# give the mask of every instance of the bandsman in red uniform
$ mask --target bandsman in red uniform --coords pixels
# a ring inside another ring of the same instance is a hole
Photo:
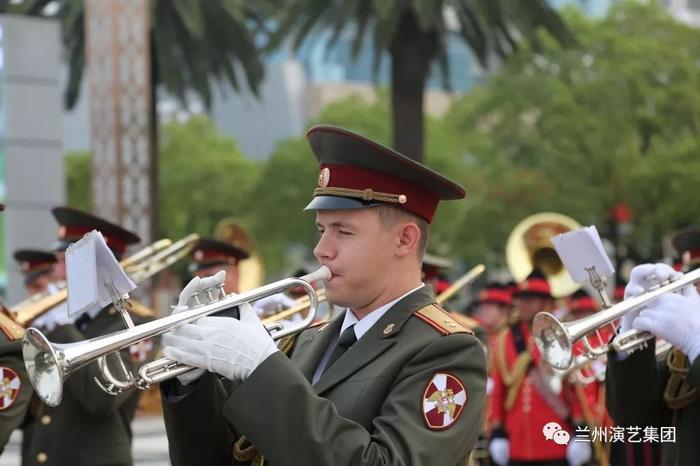
[[[531,321],[538,312],[553,308],[553,299],[548,282],[542,273],[535,269],[513,295],[513,303],[519,315],[519,321],[504,329],[499,335],[494,355],[494,364],[491,370],[494,382],[490,403],[490,424],[492,431],[489,453],[496,464],[514,466],[518,465],[579,466],[590,460],[591,453],[590,444],[574,441],[574,426],[582,423],[582,419],[574,419],[576,398],[566,383],[563,390],[558,391],[552,382],[557,381],[550,369],[542,360],[531,333]]]

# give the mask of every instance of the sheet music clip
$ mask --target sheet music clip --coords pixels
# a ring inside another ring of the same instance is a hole
[[[119,312],[127,328],[132,328],[135,326],[131,317],[131,316],[126,308],[129,299],[128,294],[124,295],[120,295],[116,286],[112,280],[107,280],[104,284],[111,298],[114,309]]]
[[[591,285],[597,292],[601,300],[603,308],[607,309],[612,306],[612,303],[607,292],[607,282],[605,278],[599,275],[597,271],[595,266],[590,267],[584,267],[589,276],[589,281]]]
[[[552,242],[559,256],[575,283],[583,285],[587,282],[596,290],[605,309],[612,305],[606,291],[606,279],[615,273],[612,263],[607,255],[595,226],[588,226],[562,234],[552,238]]]

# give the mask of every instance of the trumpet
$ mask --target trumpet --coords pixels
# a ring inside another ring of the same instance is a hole
[[[603,382],[605,378],[606,364],[599,359],[591,360],[584,354],[575,355],[572,365],[567,369],[562,370],[554,368],[543,370],[543,375],[549,388],[553,393],[557,394],[561,393],[562,387],[565,380],[581,385],[586,385],[598,381]]]
[[[49,406],[57,406],[62,398],[63,384],[67,377],[77,369],[97,359],[103,381],[96,380],[99,386],[109,394],[116,395],[127,389],[136,388],[144,390],[153,384],[159,383],[194,369],[165,357],[142,366],[135,377],[126,368],[117,352],[143,340],[161,335],[179,326],[213,314],[299,286],[304,288],[310,299],[310,309],[304,320],[289,328],[284,328],[278,324],[268,329],[276,332],[271,336],[276,340],[302,331],[312,323],[318,307],[317,295],[309,282],[328,279],[332,275],[325,265],[316,271],[301,278],[288,278],[236,295],[228,295],[218,299],[214,293],[223,295],[223,285],[203,292],[208,300],[207,304],[198,304],[185,311],[136,326],[128,323],[126,329],[98,337],[78,342],[65,344],[52,343],[36,328],[27,328],[22,341],[23,358],[30,380],[41,400]],[[119,366],[125,375],[125,380],[119,379],[112,374],[107,366],[107,358],[111,354],[118,359]]]
[[[159,240],[123,260],[120,264],[135,283],[139,283],[153,276],[189,254],[199,239],[198,234],[191,234],[174,243],[168,239]],[[67,289],[64,285],[57,293],[43,295],[39,298],[31,298],[21,303],[10,311],[14,321],[25,327],[40,316],[67,300]]]
[[[573,344],[582,339],[587,351],[586,356],[590,358],[597,358],[607,353],[611,348],[617,352],[631,352],[645,347],[648,341],[655,338],[653,334],[633,329],[616,336],[610,344],[596,347],[588,340],[588,336],[592,333],[607,325],[611,325],[619,318],[633,311],[638,310],[664,294],[678,291],[685,287],[693,284],[700,279],[700,268],[686,274],[681,278],[650,290],[641,295],[627,299],[621,302],[590,316],[570,322],[563,323],[550,313],[542,312],[536,315],[533,321],[533,332],[537,346],[545,361],[555,368],[562,370],[570,368],[573,363]]]

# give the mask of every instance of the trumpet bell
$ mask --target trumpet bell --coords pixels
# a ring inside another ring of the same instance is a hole
[[[535,342],[544,360],[552,367],[559,370],[567,370],[573,363],[572,339],[566,324],[561,322],[552,315],[548,313],[539,313],[533,321],[533,335],[536,335]]]
[[[64,377],[61,371],[59,362],[60,358],[55,348],[41,332],[34,328],[28,328],[23,336],[22,346],[23,358],[32,384],[40,399],[49,406],[55,406],[59,404],[62,398]]]

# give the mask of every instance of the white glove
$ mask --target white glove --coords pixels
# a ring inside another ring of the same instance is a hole
[[[681,351],[687,356],[692,364],[700,354],[700,299],[694,285],[689,285],[682,290],[683,294],[667,293],[655,300],[646,307],[633,322],[633,327],[637,329],[647,331],[665,340]]]
[[[509,458],[509,443],[508,439],[504,438],[494,438],[489,444],[489,453],[494,462],[499,465],[503,466],[507,465]]]
[[[580,466],[588,462],[591,458],[592,454],[592,450],[589,442],[580,442],[572,441],[568,444],[566,454],[567,460],[570,466]]]
[[[166,346],[164,350],[165,356],[182,363],[216,372],[231,380],[243,382],[265,359],[279,350],[250,305],[246,303],[239,306],[240,320],[226,317],[204,317],[191,324],[184,324],[163,337]]]
[[[191,296],[198,292],[198,298],[200,303],[206,303],[209,299],[202,292],[213,287],[214,298],[219,298],[216,286],[224,283],[226,271],[220,271],[212,276],[203,278],[195,277],[184,287],[179,296],[178,305],[172,309],[171,314],[176,314],[184,311],[195,305],[196,301]],[[177,376],[178,381],[183,385],[187,385],[203,376],[206,371],[205,369],[197,368]],[[168,347],[165,344],[164,349]]]
[[[624,299],[638,296],[661,283],[680,278],[683,274],[675,271],[668,264],[658,263],[656,264],[645,264],[639,265],[633,268],[630,275],[630,280],[625,288]],[[632,329],[634,320],[641,311],[641,309],[629,312],[621,318],[620,327],[620,334]]]

